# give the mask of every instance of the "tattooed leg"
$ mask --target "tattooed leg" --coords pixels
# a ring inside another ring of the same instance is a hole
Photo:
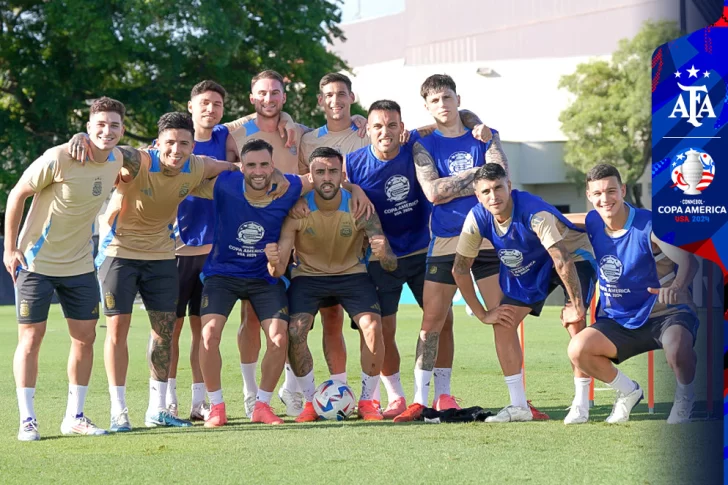
[[[301,377],[305,376],[311,372],[313,368],[313,362],[311,353],[307,343],[307,336],[313,323],[314,316],[310,314],[302,313],[292,315],[288,328],[289,336],[289,343],[288,350],[289,362],[294,373],[297,377]]]
[[[147,353],[148,362],[152,379],[159,381],[167,382],[170,362],[172,335],[176,318],[175,312],[169,312],[149,311],[148,313],[151,325],[151,333]]]
[[[457,289],[456,285],[450,285],[429,281],[425,281],[423,297],[424,304],[422,325],[419,336],[416,353],[416,368],[429,371],[434,368],[436,359],[440,333],[442,332],[451,305],[452,299]]]

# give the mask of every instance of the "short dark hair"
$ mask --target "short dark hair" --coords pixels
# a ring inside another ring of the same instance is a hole
[[[157,124],[158,128],[158,134],[170,129],[177,129],[188,130],[194,138],[194,124],[191,116],[189,113],[181,112],[171,112],[165,114],[160,117]]]
[[[353,91],[352,90],[352,85],[351,81],[349,77],[343,74],[337,73],[328,73],[322,77],[319,84],[320,93],[323,89],[323,87],[331,83],[337,82],[341,82],[345,84],[349,92]]]
[[[255,151],[268,151],[272,158],[273,151],[273,147],[269,143],[262,139],[255,138],[247,141],[243,146],[241,150],[240,155],[241,161],[247,153]]]
[[[93,101],[90,108],[90,115],[102,112],[114,112],[120,115],[123,122],[125,115],[125,108],[124,104],[117,100],[104,96]]]
[[[311,154],[309,158],[309,165],[317,158],[337,158],[343,166],[343,157],[340,152],[330,147],[323,146],[315,149]]]
[[[453,79],[449,75],[443,74],[436,74],[428,77],[421,86],[420,94],[426,101],[427,95],[449,89],[456,93],[456,85]]]
[[[286,85],[283,77],[277,72],[273,70],[264,70],[252,78],[251,83],[251,92],[256,82],[262,79],[273,79],[277,81],[281,84],[282,90],[285,91]]]
[[[622,181],[621,176],[617,168],[610,164],[606,163],[600,163],[589,170],[586,176],[586,182],[587,184],[592,181],[596,181],[604,179],[610,177],[616,177],[616,178],[620,185],[622,185]]]
[[[391,100],[384,99],[382,100],[378,100],[372,103],[369,108],[368,114],[370,114],[374,111],[394,111],[398,113],[401,118],[401,109],[400,105],[396,102]]]
[[[224,102],[227,95],[226,90],[219,84],[211,80],[204,80],[194,86],[191,91],[190,99],[205,92],[212,91],[217,93],[221,96]]]
[[[477,170],[475,174],[473,179],[474,183],[480,180],[484,180],[493,181],[501,179],[507,178],[507,174],[504,168],[500,165],[496,163],[486,163]]]

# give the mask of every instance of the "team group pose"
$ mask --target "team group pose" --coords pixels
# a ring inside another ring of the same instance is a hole
[[[92,103],[86,132],[48,151],[30,165],[8,196],[4,263],[16,286],[18,344],[13,361],[20,418],[19,441],[41,439],[33,404],[39,356],[53,293],[58,295],[71,337],[68,405],[60,427],[63,434],[96,435],[108,433],[84,415],[100,300],[107,323],[104,358],[111,402],[110,432],[132,430],[126,399],[127,341],[134,298],[140,293],[151,324],[147,356],[150,374],[145,426],[189,427],[197,419],[210,428],[224,426],[229,420],[222,389],[220,339],[236,302],[243,301],[237,339],[243,383],[244,413],[253,422],[275,425],[283,423],[270,404],[282,375],[278,396],[297,423],[318,420],[312,401],[316,387],[308,338],[316,314],[320,314],[326,366],[332,379],[347,383],[344,312],[360,336],[361,384],[357,414],[364,420],[393,419],[395,423],[420,419],[425,409],[460,409],[451,389],[454,349],[452,300],[458,287],[477,319],[493,328],[495,349],[510,395],[510,404],[486,421],[497,423],[541,419],[525,396],[517,326],[528,315],[539,316],[549,294],[560,285],[567,295],[560,318],[570,337],[567,354],[574,370],[575,396],[564,424],[582,424],[589,419],[588,390],[591,376],[607,383],[618,394],[607,423],[624,423],[643,395],[641,387],[613,365],[639,354],[662,347],[678,381],[669,423],[689,422],[694,401],[695,343],[698,321],[689,286],[697,267],[694,257],[655,238],[649,211],[627,205],[620,174],[612,165],[598,164],[587,175],[587,197],[595,209],[586,215],[565,215],[537,196],[513,188],[499,133],[485,126],[473,113],[462,110],[454,79],[440,74],[427,77],[419,92],[435,123],[417,130],[405,130],[400,106],[393,100],[372,102],[366,118],[350,115],[354,97],[350,78],[335,72],[321,78],[318,99],[327,123],[314,131],[296,123],[283,110],[286,100],[285,78],[273,71],[263,71],[252,79],[250,99],[255,113],[222,125],[226,90],[211,80],[193,86],[186,113],[167,113],[159,119],[157,140],[146,150],[117,145],[124,133],[125,106],[105,96]],[[401,381],[396,333],[399,299],[406,283],[423,311],[414,364],[415,388],[409,406]],[[188,420],[181,419],[176,389],[180,334],[187,316],[192,337],[190,352],[192,399]],[[597,324],[585,329],[586,309],[598,284]],[[93,259],[93,223],[108,197],[110,202],[101,216],[98,256]],[[21,228],[24,200],[33,196],[32,206]],[[380,381],[387,391],[387,406],[381,409]],[[266,345],[257,380],[262,331]]]

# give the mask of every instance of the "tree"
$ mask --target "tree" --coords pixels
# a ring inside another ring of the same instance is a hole
[[[72,134],[85,129],[90,101],[104,94],[124,102],[128,110],[126,143],[134,141],[146,143],[155,136],[157,117],[168,111],[185,110],[191,86],[204,79],[213,79],[223,85],[230,94],[226,102],[226,117],[231,119],[249,113],[252,108],[248,100],[251,78],[262,69],[275,69],[290,80],[286,109],[297,121],[312,126],[323,122],[315,103],[319,79],[328,72],[344,69],[347,65],[325,47],[336,38],[344,38],[337,24],[340,20],[339,0],[57,0],[0,0],[0,156],[3,164],[0,173],[0,213],[4,208],[7,194],[26,166],[46,149],[67,140]]]
[[[596,60],[578,65],[574,73],[561,78],[559,87],[565,88],[576,97],[572,104],[562,112],[559,118],[564,133],[568,138],[565,148],[565,162],[573,169],[572,178],[583,184],[583,176],[594,164],[604,162],[613,164],[619,169],[625,183],[632,187],[627,196],[638,206],[642,206],[639,192],[634,184],[642,175],[651,159],[651,61],[654,50],[659,46],[680,36],[680,30],[674,22],[664,21],[657,22],[647,21],[633,39],[622,39],[610,61]]]

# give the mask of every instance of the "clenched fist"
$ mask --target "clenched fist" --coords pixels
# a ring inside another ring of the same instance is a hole
[[[382,260],[386,254],[386,238],[382,235],[375,235],[369,238],[369,242],[373,255]]]
[[[268,243],[265,247],[264,251],[268,261],[272,266],[278,265],[280,261],[280,255],[279,248],[277,243]]]

